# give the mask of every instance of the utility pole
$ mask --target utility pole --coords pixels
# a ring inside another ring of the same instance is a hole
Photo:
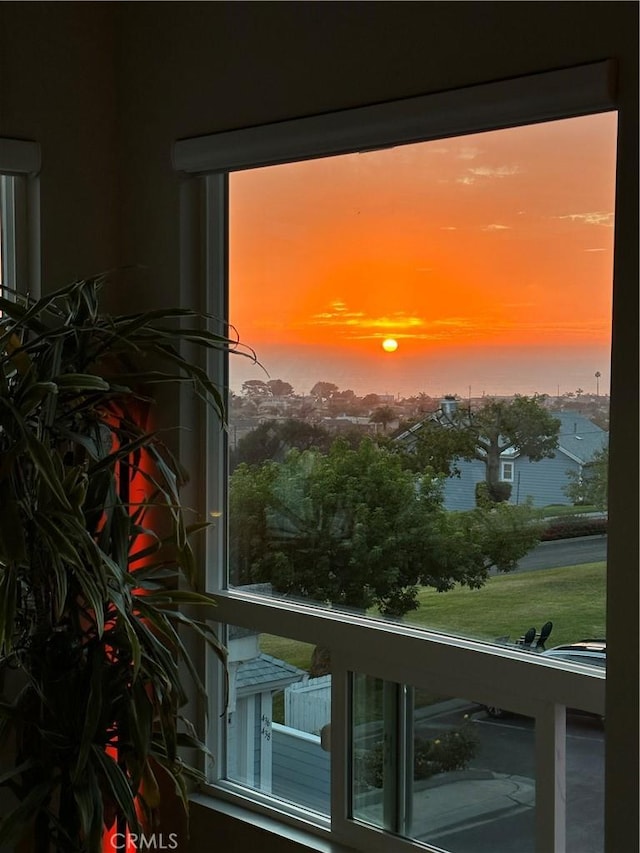
[[[598,371],[595,372],[596,384],[596,396],[599,397],[599,380],[602,374]]]

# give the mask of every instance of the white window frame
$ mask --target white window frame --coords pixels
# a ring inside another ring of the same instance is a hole
[[[330,839],[362,850],[386,852],[434,848],[392,836],[350,819],[348,798],[349,708],[350,673],[358,672],[419,688],[437,688],[439,692],[517,711],[535,718],[536,780],[536,853],[561,853],[565,847],[565,723],[567,706],[604,714],[605,674],[524,654],[518,655],[499,647],[439,634],[404,625],[394,625],[315,606],[269,599],[226,586],[224,530],[208,552],[207,587],[216,597],[220,624],[236,625],[330,647],[332,655],[332,772],[331,821],[323,821],[299,808],[280,806],[270,798],[219,779],[207,790],[217,798],[230,799],[289,823],[329,835]],[[205,231],[204,276],[205,308],[216,316],[226,316],[228,172],[237,170],[572,117],[616,109],[613,62],[605,62],[377,105],[179,141],[174,145],[173,166],[184,175],[182,199],[183,245],[193,248],[198,230]],[[214,666],[206,666],[212,696],[218,697],[218,707],[210,709],[211,743],[215,755],[224,756],[224,726],[219,724],[223,692]],[[224,506],[224,461],[207,484],[207,507]],[[198,266],[188,252],[183,255],[183,292],[197,292]],[[225,459],[225,435],[212,424],[210,452],[217,461]],[[226,385],[227,367],[221,360],[212,367],[215,379]],[[193,193],[194,177],[203,195],[202,215],[199,219]]]
[[[40,296],[40,270],[39,255],[40,251],[39,228],[39,189],[38,176],[41,164],[40,146],[37,142],[0,138],[0,200],[1,280],[2,286],[36,297]]]
[[[501,467],[500,478],[502,482],[510,483],[514,483],[514,475],[515,471],[514,464],[515,464],[513,460],[501,460]],[[512,476],[507,476],[507,470],[510,470],[510,475]]]

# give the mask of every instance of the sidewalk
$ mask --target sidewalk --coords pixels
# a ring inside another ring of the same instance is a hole
[[[535,808],[535,784],[532,778],[490,772],[469,770],[443,774],[426,782],[424,788],[416,787],[413,802],[413,817],[411,837],[425,841],[433,840],[436,835],[455,829],[461,829],[466,825],[496,819],[505,815]]]
[[[502,774],[484,770],[465,770],[444,773],[415,785],[412,801],[413,816],[409,833],[412,839],[433,843],[438,836],[535,808],[535,783],[533,779],[515,775]],[[382,811],[382,794],[378,791],[366,806],[360,802],[356,809],[358,818],[371,821],[375,826],[380,823]]]

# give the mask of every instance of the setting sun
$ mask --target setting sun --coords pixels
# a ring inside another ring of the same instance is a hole
[[[385,352],[391,353],[396,351],[398,347],[398,342],[392,338],[388,338],[382,341],[382,347]]]

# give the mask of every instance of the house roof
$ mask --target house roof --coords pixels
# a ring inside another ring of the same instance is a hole
[[[558,439],[558,446],[556,452],[561,452],[580,464],[584,464],[591,460],[594,454],[608,445],[608,433],[586,417],[577,412],[567,411],[558,412],[550,410],[549,414],[561,423]],[[410,441],[428,421],[440,423],[443,427],[447,427],[447,420],[441,411],[429,415],[396,437],[397,441]],[[500,455],[506,459],[515,458],[521,455],[517,449],[509,448]]]
[[[608,442],[608,433],[581,414],[573,412],[551,412],[552,416],[561,422],[558,440],[558,450],[582,464],[588,462],[596,452],[605,448]]]
[[[267,690],[283,688],[289,684],[302,680],[307,674],[305,671],[286,662],[261,652],[258,656],[242,662],[237,665],[235,684],[238,694],[251,694]]]

